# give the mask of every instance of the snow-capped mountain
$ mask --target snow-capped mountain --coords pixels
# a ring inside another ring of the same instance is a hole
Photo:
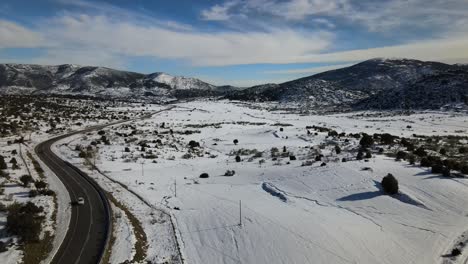
[[[67,64],[55,66],[48,66],[21,64],[0,64],[0,93],[21,94],[50,94],[73,95],[83,95],[108,98],[117,98],[166,100],[179,97],[213,95],[218,93],[217,87],[194,78],[180,77],[172,76],[164,73],[142,74],[133,72],[121,71],[103,67],[81,66]]]
[[[152,80],[158,83],[163,83],[169,86],[173,89],[179,89],[181,90],[194,89],[215,90],[217,87],[194,78],[189,78],[181,76],[174,76],[164,73],[154,73],[147,76],[147,78]]]
[[[353,109],[429,108],[434,109],[449,105],[466,105],[468,101],[468,66],[458,64],[452,65],[436,62],[428,62],[406,59],[371,59],[349,67],[328,71],[303,78],[279,84],[268,84],[242,89],[231,86],[215,86],[197,79],[171,75],[164,73],[145,74],[116,70],[102,67],[80,66],[67,64],[56,66],[46,66],[22,64],[0,64],[0,93],[81,95],[105,98],[161,100],[171,100],[179,98],[215,96],[225,95],[227,99],[258,101],[276,101],[288,103],[302,104],[307,109],[347,110]]]
[[[335,109],[365,109],[372,108],[383,109],[407,107],[412,108],[439,108],[447,104],[467,102],[468,94],[468,68],[463,65],[450,65],[437,62],[427,62],[405,59],[372,59],[349,67],[333,70],[288,82],[274,85],[262,85],[249,88],[242,91],[231,92],[227,97],[231,99],[244,100],[293,102],[306,103],[308,107],[315,108],[329,107]]]

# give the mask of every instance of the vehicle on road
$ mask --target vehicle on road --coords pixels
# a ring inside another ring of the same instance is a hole
[[[77,202],[78,205],[84,205],[85,201],[84,203],[84,198],[82,197],[78,197]]]

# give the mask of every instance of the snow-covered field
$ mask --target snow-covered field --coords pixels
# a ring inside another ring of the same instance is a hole
[[[387,133],[406,136],[415,134],[434,135],[467,135],[468,117],[459,113],[424,112],[407,116],[373,113],[303,116],[250,108],[230,102],[197,101],[179,104],[172,110],[155,115],[152,119],[133,122],[129,125],[105,129],[105,134],[111,145],[99,145],[96,165],[110,180],[97,173],[92,173],[107,190],[111,190],[116,199],[123,202],[141,222],[149,241],[146,260],[161,262],[177,253],[176,247],[166,244],[178,241],[186,263],[443,263],[451,263],[452,259],[441,256],[449,253],[459,238],[468,228],[468,178],[446,178],[432,174],[425,169],[381,155],[375,155],[366,162],[353,160],[357,141],[337,140],[344,150],[338,155],[333,150],[333,143],[326,133],[307,133],[306,126],[325,126],[341,133]],[[75,149],[76,144],[85,147],[102,136],[94,133],[66,139],[57,145],[57,152],[82,168],[86,167]],[[380,185],[381,180],[389,172],[399,180],[400,194],[393,196],[383,195]],[[118,219],[118,225],[125,238],[134,242],[132,230],[125,230],[126,217]],[[133,252],[124,241],[120,240],[113,246],[125,252]],[[187,143],[192,140],[199,142],[201,147],[190,148]],[[172,218],[176,231],[173,235],[168,225]],[[313,162],[317,154],[325,155],[321,162]],[[227,170],[235,170],[234,176],[223,176]],[[122,261],[126,258],[115,254],[112,259]],[[208,173],[210,178],[200,178],[200,173]],[[236,162],[235,157],[238,152],[242,161]],[[300,166],[310,160],[311,166]],[[342,158],[348,158],[349,162],[341,162]],[[453,261],[463,261],[462,256]]]

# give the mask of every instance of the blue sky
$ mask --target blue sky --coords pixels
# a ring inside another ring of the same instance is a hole
[[[3,0],[0,4],[0,63],[74,64],[103,66],[146,73],[161,71],[171,74],[196,77],[215,84],[227,84],[246,86],[270,82],[281,82],[344,66],[375,57],[400,57],[458,63],[468,63],[468,0],[385,0],[381,1],[361,0],[217,0],[192,1],[186,0],[169,1],[137,0],[90,1],[86,0]]]

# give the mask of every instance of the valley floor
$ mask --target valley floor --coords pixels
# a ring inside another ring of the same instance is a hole
[[[400,136],[410,136],[414,134],[437,135],[466,135],[468,120],[465,114],[453,113],[425,112],[406,116],[376,113],[359,113],[322,116],[303,116],[250,108],[245,105],[228,102],[197,101],[177,104],[175,109],[156,115],[150,120],[135,121],[128,125],[106,129],[105,134],[111,145],[98,145],[96,165],[110,180],[97,173],[93,174],[116,199],[122,201],[141,223],[149,240],[145,259],[160,263],[170,258],[189,263],[453,263],[463,261],[463,256],[453,259],[442,256],[449,254],[462,233],[468,230],[468,178],[447,178],[432,174],[427,169],[382,155],[375,155],[367,161],[354,159],[358,140],[345,141],[328,137],[327,133],[308,133],[306,126],[330,127],[340,133],[388,133]],[[102,135],[92,134],[68,138],[57,145],[57,153],[83,168],[88,167],[78,155],[76,146],[87,146]],[[120,252],[131,252],[131,256],[116,255],[117,246],[111,259],[122,261],[132,258],[136,251],[134,230],[125,230],[125,225],[120,225],[122,232],[116,244],[121,246]],[[389,172],[399,180],[400,194],[392,196],[382,194],[380,182]],[[334,144],[339,144],[343,150],[339,155],[333,151]],[[199,143],[200,147],[189,148],[188,143],[192,140]],[[317,154],[323,154],[322,161],[313,161]],[[234,176],[224,176],[227,170],[234,170]],[[209,178],[199,178],[201,173],[208,173]],[[118,222],[129,223],[128,218],[124,217]],[[236,154],[242,159],[236,163]]]

